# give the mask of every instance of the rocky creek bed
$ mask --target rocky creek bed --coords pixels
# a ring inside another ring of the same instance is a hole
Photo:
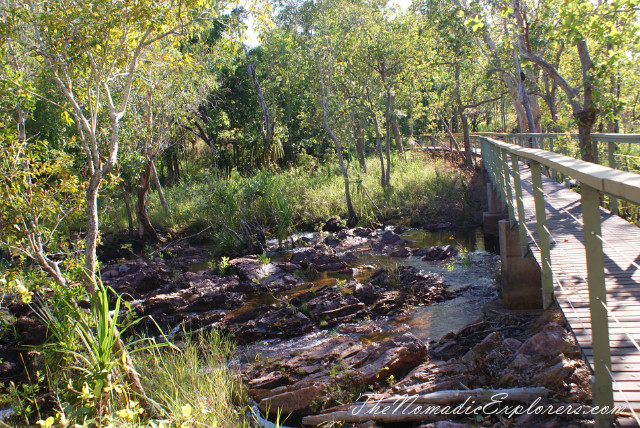
[[[471,397],[481,402],[488,400],[487,391],[508,391],[509,399],[504,403],[527,403],[539,396],[542,404],[587,408],[590,401],[590,373],[557,311],[534,313],[513,313],[503,310],[496,301],[496,286],[499,258],[484,250],[481,236],[445,231],[436,234],[422,230],[389,227],[378,229],[342,229],[329,233],[302,234],[290,240],[292,248],[278,248],[276,242],[265,256],[250,255],[236,258],[210,269],[206,249],[177,244],[164,250],[161,257],[142,257],[106,266],[102,271],[102,280],[124,297],[138,316],[148,316],[136,328],[150,336],[160,335],[158,328],[174,335],[217,328],[233,336],[238,344],[238,359],[234,362],[260,412],[267,417],[288,414],[287,426],[321,426],[343,420],[359,426],[394,424],[398,426],[534,426],[557,427],[593,425],[589,416],[567,415],[498,414],[461,415],[451,422],[451,415],[410,416],[367,413],[364,402],[374,400],[392,401],[402,395],[419,397],[422,403],[457,405]],[[15,302],[6,308],[17,319],[16,330],[26,344],[41,342],[47,332],[30,315],[28,306]],[[7,345],[0,371],[0,379],[9,379],[19,371]]]

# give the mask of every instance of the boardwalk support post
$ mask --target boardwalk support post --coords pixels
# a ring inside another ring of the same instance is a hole
[[[541,309],[541,278],[540,269],[536,260],[531,253],[523,257],[521,251],[520,242],[517,229],[511,225],[509,220],[502,220],[498,222],[499,232],[499,240],[501,263],[501,275],[502,305],[508,309]]]
[[[581,184],[581,192],[584,238],[587,266],[587,277],[591,320],[593,357],[594,363],[594,378],[592,387],[594,406],[609,406],[610,409],[613,405],[613,397],[612,380],[609,374],[611,367],[611,358],[609,338],[608,317],[606,306],[606,295],[603,246],[601,239],[601,217],[599,203],[599,191],[594,188]],[[610,427],[614,418],[610,415],[596,415],[596,427]]]

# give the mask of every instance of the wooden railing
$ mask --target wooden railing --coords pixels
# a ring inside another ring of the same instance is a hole
[[[632,145],[640,144],[640,134],[622,134],[592,133],[591,137],[594,150],[595,163],[604,165],[614,169],[622,169],[640,172],[640,152],[637,157],[620,153],[619,145],[624,144]],[[571,154],[566,144],[558,144],[558,142],[569,137],[573,140],[578,140],[578,134],[574,133],[509,133],[479,132],[471,134],[473,144],[477,149],[477,141],[475,137],[483,136],[523,147],[536,148],[567,156]],[[608,198],[607,208],[613,213],[619,213],[619,201],[615,195],[607,194]],[[447,141],[450,135],[442,133],[443,134],[428,134],[417,136],[423,139]],[[557,181],[565,181],[568,176],[559,170],[551,169],[550,174]],[[462,145],[462,133],[453,133],[460,145]],[[630,168],[629,158],[635,163],[636,168]],[[620,163],[619,159],[627,159]],[[604,144],[600,143],[606,143],[606,150]],[[573,155],[577,157],[577,152]]]
[[[498,135],[512,142],[523,142],[527,138],[536,137],[541,147],[552,147],[552,139],[546,146],[541,140],[552,138],[548,135],[510,134],[474,134],[473,139],[474,146],[480,146],[482,160],[491,180],[499,192],[513,226],[518,225],[520,242],[524,252],[528,245],[520,172],[521,165],[528,164],[531,172],[537,229],[537,239],[541,257],[543,303],[546,308],[553,302],[554,280],[549,242],[550,232],[547,227],[542,178],[543,168],[561,173],[578,181],[580,188],[584,242],[586,251],[587,273],[591,325],[593,336],[594,381],[593,386],[594,406],[613,406],[613,392],[611,370],[611,360],[605,279],[603,244],[601,229],[600,194],[604,193],[640,205],[640,175],[586,162],[546,150],[528,148],[491,138]],[[607,141],[608,136],[600,134],[597,138],[610,144],[621,142],[640,142],[640,135],[631,136],[617,135],[615,141]],[[609,420],[599,420],[598,425],[607,426]]]

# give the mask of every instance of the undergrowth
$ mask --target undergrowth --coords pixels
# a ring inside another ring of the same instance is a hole
[[[337,163],[321,164],[310,156],[291,169],[275,171],[260,171],[250,176],[242,176],[234,171],[228,177],[215,170],[203,170],[164,190],[173,215],[167,216],[159,202],[156,191],[150,192],[148,203],[150,219],[155,226],[169,233],[188,235],[212,225],[210,237],[222,252],[231,252],[237,244],[238,236],[231,231],[242,231],[242,223],[260,226],[269,236],[284,239],[295,230],[318,228],[327,218],[345,214],[344,181]],[[367,159],[367,174],[354,167],[350,168],[350,182],[353,203],[362,227],[374,222],[394,221],[415,226],[430,222],[462,220],[467,209],[465,178],[461,172],[438,159],[430,159],[421,154],[408,153],[406,161],[396,156],[392,158],[392,172],[391,187],[384,189],[380,186],[380,165],[378,159],[371,157]],[[104,212],[102,223],[107,233],[126,228],[127,220],[124,204],[118,200],[109,201],[109,209]]]

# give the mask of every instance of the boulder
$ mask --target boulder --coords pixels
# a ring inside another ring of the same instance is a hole
[[[291,273],[281,272],[264,278],[260,280],[260,285],[272,291],[279,291],[288,290],[292,288],[296,287],[304,282],[300,277],[296,275]]]
[[[389,375],[401,374],[405,373],[420,364],[425,360],[427,353],[427,348],[423,342],[411,334],[406,334],[399,337],[388,339],[378,344],[373,344],[362,350],[368,354],[364,360],[358,364],[357,370],[361,381],[366,384],[375,383],[385,380]],[[357,359],[359,352],[351,359]]]
[[[406,247],[401,247],[389,252],[389,256],[400,258],[405,258],[411,256],[412,252],[410,248]]]
[[[328,219],[322,227],[322,231],[336,233],[346,228],[346,225],[344,221],[335,217]]]
[[[516,355],[523,355],[536,358],[540,357],[544,357],[548,358],[557,356],[559,354],[571,351],[574,346],[565,339],[566,330],[556,323],[550,322],[544,327],[542,331],[526,340],[524,344],[517,351]]]
[[[284,377],[280,371],[272,371],[265,375],[255,379],[250,380],[248,383],[250,388],[257,389],[272,389],[280,386],[287,383],[287,378]]]
[[[261,400],[257,407],[264,413],[286,415],[296,413],[300,413],[306,410],[320,397],[324,390],[321,386],[314,385],[307,387],[269,397]]]
[[[450,245],[442,245],[440,246],[434,246],[423,249],[417,251],[413,254],[415,257],[419,257],[424,261],[431,261],[444,260],[454,256],[458,254],[458,252],[455,248]]]
[[[306,248],[293,254],[291,257],[290,262],[302,266],[303,268],[310,269],[320,272],[325,271],[337,271],[347,267],[347,262],[352,260],[349,256],[338,256],[334,250],[321,245],[317,245],[313,247]]]
[[[508,352],[515,352],[519,349],[522,344],[522,342],[514,338],[505,338],[502,343],[501,346],[502,349]]]
[[[574,372],[575,366],[573,362],[567,360],[563,360],[552,366],[547,368],[535,377],[534,382],[538,385],[544,386],[550,388],[558,388],[562,387],[566,379]]]
[[[384,232],[377,234],[373,238],[373,248],[377,253],[387,254],[401,247],[406,246],[408,242],[397,235],[390,230],[383,231]]]
[[[240,257],[229,261],[229,264],[234,267],[240,278],[240,279],[252,281],[257,280],[273,275],[279,274],[285,272],[274,263],[264,264],[254,255]]]

